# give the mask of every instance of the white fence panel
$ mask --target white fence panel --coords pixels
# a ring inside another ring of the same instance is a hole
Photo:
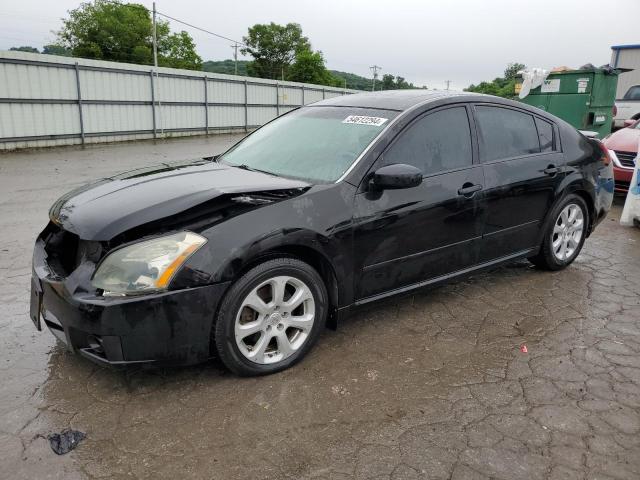
[[[239,107],[237,106],[217,106],[208,108],[209,116],[209,128],[223,128],[234,127],[239,128],[245,126],[245,117],[244,119],[245,111],[244,106]]]
[[[84,126],[86,134],[97,133],[124,132],[129,131],[142,130],[153,131],[153,126],[152,113],[149,107],[144,105],[104,105],[88,104],[83,106],[83,116],[86,120]]]
[[[305,104],[313,103],[319,101],[323,99],[323,94],[322,90],[305,90]],[[326,93],[325,91],[325,95],[326,97]]]
[[[0,98],[54,99],[77,99],[77,89],[74,70],[68,69],[53,68],[35,65],[1,63],[0,68]]]
[[[159,76],[157,84],[157,99],[161,102],[204,102],[204,81],[200,78],[180,78],[164,76]]]
[[[257,85],[253,83],[248,85],[248,104],[265,104],[272,105],[276,104],[277,100],[276,89],[276,85]]]
[[[282,105],[302,105],[302,89],[298,88],[287,87],[283,87],[279,89],[280,93],[279,103]]]
[[[245,87],[243,83],[218,82],[216,81],[207,80],[208,90],[208,103],[229,103],[244,104],[245,98]]]
[[[255,127],[264,124],[271,120],[277,116],[277,111],[276,107],[264,106],[266,107],[256,106],[251,106],[248,110],[248,126]]]
[[[120,72],[105,72],[89,70],[82,72],[80,76],[81,94],[83,100],[143,101],[141,100],[151,101],[151,79],[150,75],[145,75],[131,74]]]
[[[76,134],[80,128],[78,106],[74,104],[6,104],[2,103],[0,107],[0,138],[29,137],[35,137]]]
[[[205,112],[201,107],[195,106],[173,105],[163,105],[161,112],[160,125],[163,130],[181,130],[196,129],[205,130]]]
[[[221,131],[246,130],[257,127],[298,106],[356,91],[289,82],[165,68],[154,69],[149,66],[17,52],[0,52],[0,150],[20,148],[162,137],[172,135],[192,135]]]

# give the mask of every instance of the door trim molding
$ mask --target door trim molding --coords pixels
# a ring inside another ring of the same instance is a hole
[[[405,292],[455,278],[462,275],[512,261],[516,259],[525,257],[534,251],[534,247],[505,256],[467,268],[427,280],[371,296],[363,298],[354,302],[354,305],[359,306],[374,301]]]
[[[474,237],[445,245],[427,250],[418,252],[404,256],[382,261],[377,263],[368,265],[363,267],[362,271],[366,272],[370,270],[381,266],[414,258],[418,258],[425,255],[448,248],[477,240],[482,239],[482,234]]]
[[[534,224],[541,223],[541,220],[530,220],[530,221],[520,224],[508,227],[493,231],[489,232],[483,232],[483,238],[501,234],[502,233],[506,233],[517,229],[526,227]]]

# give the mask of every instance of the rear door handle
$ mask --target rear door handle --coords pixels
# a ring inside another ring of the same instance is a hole
[[[478,184],[471,184],[465,183],[462,188],[461,187],[458,191],[458,195],[471,197],[476,192],[481,190],[482,189],[482,185]]]
[[[551,164],[546,168],[542,171],[546,174],[550,176],[553,176],[560,172],[560,169],[556,167],[557,166]]]

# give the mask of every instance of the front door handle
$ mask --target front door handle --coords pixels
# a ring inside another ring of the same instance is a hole
[[[550,176],[553,176],[560,172],[560,169],[555,166],[556,165],[550,164],[548,167],[543,170],[544,173]]]
[[[461,187],[458,191],[458,195],[464,196],[467,197],[472,197],[475,193],[476,192],[481,190],[483,186],[479,184],[475,184],[465,183],[462,188]]]

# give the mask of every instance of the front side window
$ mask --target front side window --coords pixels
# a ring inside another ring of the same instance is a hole
[[[424,176],[472,165],[472,157],[471,134],[466,108],[462,106],[438,111],[427,115],[419,119],[409,126],[384,154],[383,164],[408,164],[416,167],[422,171]]]
[[[387,110],[345,107],[304,107],[289,113],[264,126],[246,138],[224,154],[217,160],[223,163],[264,171],[275,175],[306,180],[315,183],[330,183],[336,181],[385,127],[397,116],[398,112]]]
[[[626,100],[640,100],[640,85],[635,85],[637,86],[633,86],[628,90],[623,99]]]
[[[533,116],[523,112],[506,108],[490,106],[476,106],[476,117],[479,133],[481,161],[485,162],[495,160],[506,159],[540,152],[540,144],[536,127]]]

